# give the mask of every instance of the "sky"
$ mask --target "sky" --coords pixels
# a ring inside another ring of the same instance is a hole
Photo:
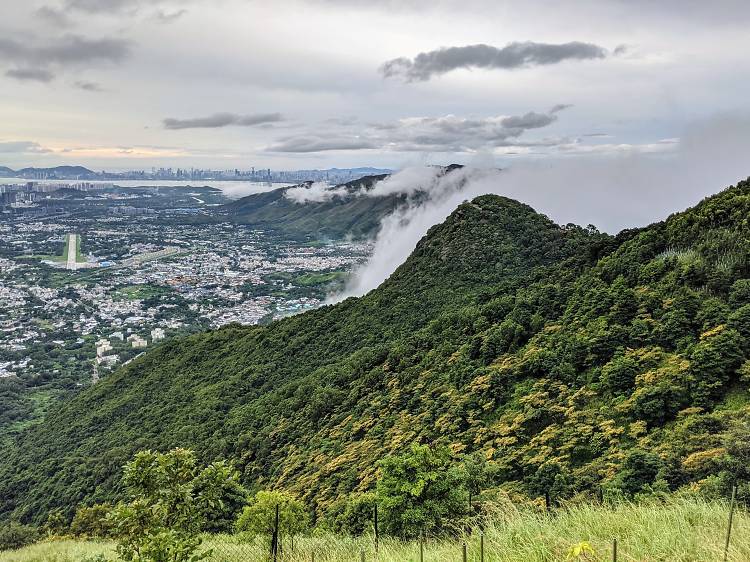
[[[0,165],[13,167],[79,164],[98,170],[144,169],[152,166],[291,169],[366,166],[398,168],[425,163],[466,163],[482,157],[500,167],[551,162],[622,162],[637,158],[669,159],[671,154],[685,154],[685,142],[708,130],[691,154],[698,158],[722,158],[713,147],[728,131],[750,147],[750,3],[745,0],[582,0],[567,2],[544,0],[87,0],[0,0]]]

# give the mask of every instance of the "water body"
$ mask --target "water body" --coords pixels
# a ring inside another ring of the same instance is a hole
[[[241,181],[199,180],[73,180],[32,180],[20,178],[0,178],[0,185],[15,184],[21,184],[32,181],[36,183],[72,184],[85,182],[95,184],[112,184],[123,187],[157,187],[161,186],[168,187],[210,187],[220,189],[227,198],[234,199],[257,193],[261,193],[286,186],[295,185],[287,183],[274,183],[270,184],[263,182]]]

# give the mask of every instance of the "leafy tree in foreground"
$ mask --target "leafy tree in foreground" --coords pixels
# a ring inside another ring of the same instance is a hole
[[[117,550],[121,558],[127,561],[148,562],[195,562],[203,559],[211,553],[196,553],[202,541],[198,535],[205,527],[213,527],[225,517],[226,504],[223,497],[227,488],[236,493],[236,475],[229,471],[224,463],[215,463],[202,470],[198,468],[194,453],[189,450],[178,448],[165,453],[145,451],[136,454],[133,460],[125,466],[123,481],[130,497],[130,502],[117,504],[110,516],[114,533],[119,539]]]
[[[431,447],[427,445],[413,445],[410,450],[400,455],[387,457],[380,464],[382,473],[377,485],[378,502],[382,512],[383,527],[386,532],[404,538],[416,537],[422,534],[433,535],[446,531],[451,523],[456,522],[466,515],[468,503],[467,478],[466,472],[461,465],[453,462],[452,455],[448,447]]]
[[[279,533],[286,535],[294,535],[305,531],[307,527],[307,516],[304,505],[288,493],[281,491],[259,491],[244,509],[238,519],[236,525],[236,530],[240,532],[246,532],[256,535],[270,535],[274,533],[276,507],[279,506]]]
[[[335,533],[356,536],[360,536],[372,528],[374,521],[374,512],[378,497],[372,492],[352,494],[345,499],[337,501],[326,514],[323,527]]]

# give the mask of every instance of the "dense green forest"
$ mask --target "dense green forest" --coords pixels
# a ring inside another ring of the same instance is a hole
[[[691,209],[643,229],[623,232],[614,237],[574,225],[558,226],[526,205],[497,196],[483,196],[461,205],[445,222],[432,228],[403,265],[382,286],[367,295],[260,327],[234,326],[173,341],[154,349],[52,412],[43,423],[24,432],[0,460],[0,517],[41,523],[52,508],[112,500],[119,494],[121,466],[139,449],[194,448],[204,461],[227,457],[235,462],[245,485],[253,489],[285,488],[296,494],[318,514],[349,493],[374,489],[378,460],[418,442],[448,445],[455,454],[479,451],[493,466],[494,482],[514,494],[562,498],[609,488],[633,495],[647,486],[664,491],[688,487],[717,495],[747,477],[750,455],[750,362],[750,182],[741,182]]]

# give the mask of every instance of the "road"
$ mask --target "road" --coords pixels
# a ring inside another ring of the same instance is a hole
[[[68,237],[67,255],[67,259],[66,268],[69,270],[77,270],[77,258],[78,238],[78,234],[69,234]]]

